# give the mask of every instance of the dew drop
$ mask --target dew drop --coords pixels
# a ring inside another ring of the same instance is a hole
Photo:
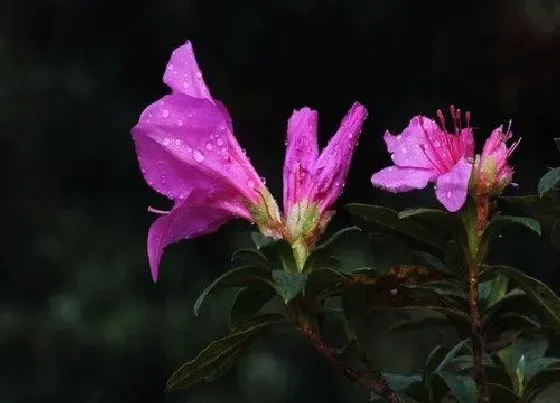
[[[248,185],[252,190],[255,186],[255,182],[251,180],[248,181]]]
[[[204,155],[198,150],[194,150],[193,153],[193,157],[196,162],[200,163],[204,161]]]
[[[264,186],[265,184],[266,186],[266,178],[264,177],[260,177],[260,179]]]
[[[175,144],[176,146],[180,146],[182,143],[181,139],[177,139],[179,138],[175,139]]]
[[[406,147],[402,147],[401,150],[403,154],[406,154],[407,152],[408,151]]]
[[[388,167],[387,171],[388,169],[388,172],[392,172],[393,171],[393,167],[389,166],[391,167]]]
[[[169,63],[168,66],[168,70],[173,70],[174,69],[174,65],[171,63]]]
[[[195,76],[199,79],[203,78],[202,77],[202,73],[199,71],[198,70],[195,74]]]
[[[182,86],[182,87],[186,89],[189,88],[190,84],[187,80],[183,81]]]
[[[163,109],[162,112],[162,117],[164,118],[168,118],[169,116],[169,110],[165,109]]]
[[[446,195],[448,199],[451,199],[452,195],[452,192],[450,191],[448,191]]]
[[[246,155],[246,149],[243,149],[241,150],[244,155]]]
[[[177,125],[179,126],[183,126],[183,122],[184,123],[182,119],[178,119],[177,121]]]
[[[211,151],[213,147],[211,143],[207,143],[205,147],[208,151]]]
[[[216,142],[218,146],[222,146],[223,144],[223,140],[220,138],[218,138]]]
[[[171,140],[167,137],[166,136],[163,140],[163,145],[166,146],[170,144]]]
[[[394,154],[391,154],[391,160],[393,160],[394,161],[396,157],[395,156]]]

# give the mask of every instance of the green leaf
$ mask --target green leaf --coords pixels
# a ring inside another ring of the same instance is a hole
[[[265,256],[262,255],[258,250],[252,249],[239,249],[232,254],[231,262],[236,265],[241,266],[252,266],[269,267]]]
[[[554,140],[556,144],[558,151],[560,151],[560,138],[555,138]]]
[[[505,386],[495,383],[488,382],[487,385],[489,389],[491,401],[499,403],[501,402],[508,403],[517,403],[520,401],[518,396],[516,395],[514,391]]]
[[[198,316],[200,308],[206,297],[218,291],[232,287],[240,287],[251,286],[264,287],[269,286],[273,288],[271,273],[266,269],[262,267],[250,266],[242,266],[228,271],[213,281],[209,286],[204,289],[195,302],[193,309],[195,316]]]
[[[420,374],[405,375],[396,373],[384,373],[382,374],[388,382],[391,389],[405,395],[417,399],[414,401],[424,401],[426,397],[426,390],[423,384],[422,377]],[[378,398],[378,401],[385,401],[384,399]],[[401,396],[405,398],[405,402],[408,401],[405,396]]]
[[[545,312],[551,321],[551,325],[555,328],[557,332],[560,332],[560,299],[548,286],[536,279],[525,274],[514,268],[506,266],[491,266],[485,270],[491,270],[506,275],[522,289],[531,299],[539,307]]]
[[[202,382],[211,382],[221,375],[235,363],[243,352],[265,331],[272,327],[282,325],[286,323],[286,319],[283,315],[275,314],[268,314],[253,318],[250,320],[239,323],[227,336],[213,342],[203,350],[192,360],[184,364],[176,371],[171,376],[167,382],[166,387],[166,391],[170,391],[188,388],[197,383]]]
[[[530,402],[551,385],[560,381],[560,368],[552,368],[550,369],[546,369],[539,372],[534,376],[530,379],[525,388],[525,391],[523,395],[523,402]],[[557,401],[558,396],[557,395],[553,401]]]
[[[345,273],[339,270],[324,267],[313,271],[309,275],[305,287],[305,296],[311,300],[320,301],[327,297],[335,294],[341,291],[342,287],[346,285],[347,281],[347,277]]]
[[[250,235],[253,242],[257,249],[261,249],[263,247],[268,246],[276,242],[276,238],[267,237],[263,235],[260,232],[256,231],[252,231]]]
[[[297,272],[297,268],[292,247],[285,239],[278,239],[260,247],[261,253],[266,257],[269,267],[275,270],[279,270]]]
[[[560,219],[557,219],[554,224],[550,235],[550,240],[552,244],[556,249],[560,251]]]
[[[429,230],[441,236],[446,240],[452,239],[461,245],[466,245],[467,241],[467,235],[463,224],[458,215],[437,209],[418,208],[414,209],[407,209],[397,214],[400,219],[411,219]]]
[[[557,188],[560,183],[560,166],[555,168],[551,169],[539,180],[538,187],[538,193],[540,197],[542,197],[552,190]]]
[[[507,276],[498,274],[490,280],[483,282],[479,283],[479,295],[485,310],[488,309],[501,300],[506,294],[508,289],[509,281]]]
[[[270,301],[276,294],[275,290],[269,287],[248,287],[240,290],[236,296],[230,312],[230,328],[232,328],[242,321],[247,320],[256,315],[264,305]]]
[[[352,214],[359,217],[367,222],[398,234],[432,246],[442,250],[445,248],[445,242],[438,236],[413,220],[406,218],[400,219],[397,212],[391,209],[381,206],[356,203],[355,202],[344,207]]]
[[[466,339],[456,344],[445,356],[440,362],[434,371],[436,372],[440,372],[446,369],[447,365],[464,349],[466,344],[471,340],[467,339]]]
[[[511,225],[517,225],[525,227],[540,235],[541,235],[541,227],[538,221],[530,218],[501,215],[497,215],[492,218],[482,237],[481,243],[481,247],[488,248],[488,244],[506,228]]]
[[[281,270],[274,270],[272,274],[276,287],[278,293],[283,299],[286,304],[303,290],[305,286],[308,276],[308,274],[294,272],[290,272]]]
[[[439,376],[445,383],[449,389],[453,397],[455,397],[459,403],[476,403],[478,397],[476,385],[472,378],[463,376],[459,376],[447,371],[441,371],[433,376]]]
[[[314,270],[323,267],[338,267],[339,265],[338,261],[333,257],[335,248],[340,244],[362,231],[357,227],[349,227],[334,233],[330,238],[315,248],[306,260],[303,270],[304,273],[312,272]]]
[[[440,363],[445,357],[447,353],[444,348],[440,344],[431,351],[426,360],[424,367],[424,380],[425,382],[429,381],[430,376],[437,370]]]
[[[430,315],[418,319],[399,322],[394,325],[390,327],[390,332],[395,333],[400,332],[404,332],[424,330],[434,327],[445,327],[452,326],[452,324],[449,320],[449,318],[444,315]]]

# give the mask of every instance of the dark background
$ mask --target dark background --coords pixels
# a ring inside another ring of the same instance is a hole
[[[145,234],[154,217],[146,211],[148,204],[165,210],[170,204],[150,189],[141,179],[129,131],[143,108],[168,91],[161,80],[170,52],[189,38],[193,42],[197,58],[212,93],[230,109],[238,139],[279,201],[286,121],[293,109],[306,105],[320,111],[320,141],[324,145],[353,101],[365,103],[370,111],[340,206],[351,200],[394,205],[435,205],[432,190],[392,196],[371,188],[368,177],[389,162],[381,137],[385,129],[401,130],[415,113],[431,114],[452,104],[472,111],[479,146],[491,129],[512,118],[514,134],[524,139],[512,158],[519,187],[507,189],[510,194],[535,193],[538,178],[559,161],[551,139],[558,136],[560,77],[560,2],[543,0],[449,1],[363,0],[112,1],[104,0],[0,0],[0,169],[2,180],[2,252],[0,275],[0,401],[5,402],[240,402],[341,402],[364,398],[364,394],[337,375],[304,341],[294,337],[276,337],[255,346],[234,371],[212,385],[202,385],[179,397],[164,397],[163,386],[169,373],[213,338],[226,332],[228,293],[212,299],[195,319],[190,310],[197,293],[227,267],[230,252],[248,242],[249,224],[231,223],[215,234],[168,248],[161,267],[161,282],[152,284],[145,256]],[[496,244],[502,262],[512,263],[560,290],[559,256],[531,235],[506,236]],[[350,218],[341,210],[333,226],[348,224]]]

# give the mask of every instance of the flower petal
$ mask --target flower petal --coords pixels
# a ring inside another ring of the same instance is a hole
[[[436,181],[436,197],[444,206],[449,212],[456,212],[462,207],[466,199],[470,177],[473,166],[466,158],[463,158],[447,173],[440,175]]]
[[[367,118],[367,109],[361,104],[357,102],[353,104],[348,113],[343,119],[339,129],[322,152],[313,167],[312,181],[308,185],[309,189],[306,193],[310,200],[318,203],[321,211],[328,209],[336,200],[340,195],[350,167],[352,154],[354,149],[357,144],[364,120]]]
[[[174,93],[179,93],[197,98],[204,98],[212,100],[210,93],[202,77],[202,74],[195,59],[191,43],[188,40],[185,44],[174,50],[168,63],[164,74],[163,81],[172,89]]]
[[[504,135],[502,131],[502,125],[492,131],[490,136],[486,140],[484,144],[483,149],[481,156],[483,159],[489,156],[493,155],[497,159],[503,159],[507,158],[508,148],[504,140]]]
[[[236,217],[234,213],[220,208],[219,203],[213,203],[211,199],[207,200],[194,200],[189,194],[189,197],[175,205],[171,212],[158,218],[151,226],[148,233],[147,244],[147,251],[150,268],[154,282],[157,281],[160,261],[165,247],[181,240],[192,238],[216,231],[221,225]]]
[[[294,111],[288,122],[287,132],[286,151],[283,174],[284,194],[284,207],[285,215],[287,216],[293,205],[302,200],[303,192],[311,176],[311,170],[319,154],[317,140],[317,123],[318,117],[316,111],[306,107],[302,109]]]
[[[397,165],[405,167],[410,167],[430,169],[440,165],[437,156],[431,156],[433,153],[432,145],[439,149],[443,144],[445,134],[433,120],[425,117],[415,116],[409,121],[409,125],[403,130],[402,134],[396,136],[392,135],[388,132],[385,133],[384,138],[388,152],[392,154],[391,159]],[[429,137],[426,136],[429,132]]]
[[[132,132],[141,169],[147,182],[157,191],[175,200],[182,197],[196,187],[210,187],[209,191],[216,189],[230,191],[232,199],[241,195],[246,199],[256,203],[259,199],[258,192],[264,185],[232,135],[229,116],[224,115],[224,108],[209,101],[179,94],[165,96],[142,112],[138,125],[133,128]]]
[[[429,182],[434,180],[438,175],[437,171],[430,169],[394,166],[389,166],[371,176],[371,182],[374,186],[379,187],[388,191],[396,193],[425,188]]]

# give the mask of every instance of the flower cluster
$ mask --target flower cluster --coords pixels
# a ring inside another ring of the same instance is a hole
[[[318,113],[307,107],[294,111],[288,122],[285,160],[283,172],[283,213],[234,136],[231,119],[225,106],[212,97],[195,59],[191,43],[187,42],[174,51],[162,78],[172,92],[145,108],[132,132],[140,167],[146,181],[152,188],[172,201],[174,205],[170,211],[155,211],[161,214],[149,229],[147,244],[148,258],[154,282],[158,276],[158,268],[165,247],[180,240],[211,233],[233,218],[242,218],[255,223],[263,235],[275,238],[282,238],[291,243],[299,270],[334,213],[332,206],[341,194],[367,111],[361,103],[354,103],[326,147],[320,152],[317,142]],[[480,196],[501,192],[511,181],[513,171],[507,159],[518,143],[508,148],[506,142],[512,137],[509,128],[504,135],[501,128],[494,130],[486,142],[481,155],[474,155],[474,142],[469,113],[462,114],[460,110],[450,107],[454,130],[447,131],[443,112],[437,111],[439,123],[424,116],[417,116],[411,119],[407,128],[398,137],[386,132],[384,139],[394,164],[374,174],[371,179],[372,184],[392,192],[403,192],[426,187],[428,183],[435,183],[436,198],[451,212],[460,211],[470,191]]]
[[[165,247],[175,242],[215,231],[223,224],[237,217],[254,222],[265,236],[283,238],[292,244],[300,270],[306,257],[333,214],[330,208],[341,193],[350,165],[351,157],[368,111],[361,104],[355,103],[344,118],[339,129],[320,154],[317,142],[317,112],[308,108],[296,110],[288,122],[286,155],[284,167],[284,213],[280,213],[277,204],[235,138],[230,117],[226,108],[211,96],[194,56],[192,45],[188,42],[173,52],[163,77],[164,82],[171,88],[171,92],[145,109],[132,133],[141,170],[148,185],[174,202],[171,211],[165,212],[152,224],[148,234],[147,246],[149,262],[154,282],[157,278],[159,264]]]

